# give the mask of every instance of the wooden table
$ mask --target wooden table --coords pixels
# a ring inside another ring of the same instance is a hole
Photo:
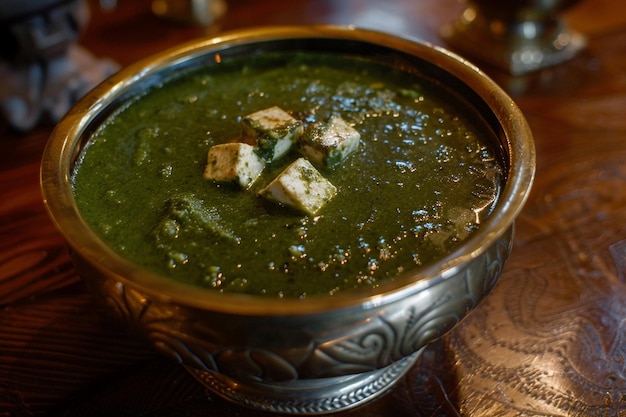
[[[430,346],[402,382],[380,399],[342,415],[375,416],[626,416],[626,195],[626,2],[614,0],[586,0],[567,13],[568,23],[588,37],[587,51],[563,65],[514,79],[497,72],[488,72],[510,92],[525,114],[535,135],[538,159],[537,178],[530,198],[518,222],[513,254],[496,289],[471,315],[446,337]],[[96,306],[72,268],[63,242],[44,210],[39,190],[38,173],[41,153],[52,127],[44,124],[24,135],[2,127],[0,143],[0,416],[260,416],[266,414],[241,408],[212,395],[179,366],[162,357],[125,332]],[[286,2],[278,0],[230,0],[228,14],[213,28],[200,28],[162,20],[151,14],[148,0],[119,0],[116,8],[105,12],[92,0],[90,23],[79,41],[96,56],[109,57],[123,65],[187,39],[245,26],[273,24],[327,23],[352,24],[417,37],[444,46],[438,30],[457,16],[462,6],[454,0],[319,0]]]

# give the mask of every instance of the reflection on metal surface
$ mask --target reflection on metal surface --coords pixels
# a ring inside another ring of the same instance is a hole
[[[621,281],[626,281],[626,240],[622,240],[615,243],[609,247],[617,268],[618,274]]]
[[[496,0],[466,0],[467,7],[457,21],[443,29],[442,35],[451,47],[470,58],[504,69],[512,74],[521,74],[561,63],[573,57],[586,46],[586,39],[580,34],[569,29],[559,17],[559,13],[578,0],[538,1],[519,0],[504,2]]]

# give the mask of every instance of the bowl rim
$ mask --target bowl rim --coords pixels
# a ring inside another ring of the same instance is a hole
[[[512,226],[528,197],[535,173],[535,148],[530,129],[520,109],[508,94],[477,67],[458,55],[443,48],[422,40],[353,26],[333,25],[292,25],[255,27],[224,32],[215,36],[190,40],[140,60],[123,68],[94,88],[78,101],[54,128],[42,155],[40,181],[44,204],[52,220],[70,248],[103,272],[115,275],[119,282],[161,301],[232,314],[263,316],[294,316],[320,314],[343,309],[363,310],[386,305],[420,291],[454,275],[467,263],[479,256]],[[164,67],[187,59],[191,56],[248,43],[282,40],[289,38],[318,38],[359,41],[379,45],[426,60],[452,75],[477,93],[493,112],[503,130],[509,159],[505,185],[500,194],[497,207],[476,232],[450,253],[434,264],[416,268],[376,288],[351,290],[330,296],[308,296],[303,299],[274,297],[233,293],[223,293],[179,282],[142,269],[113,251],[94,233],[81,217],[74,201],[70,183],[71,164],[77,152],[76,144],[95,115],[109,104],[107,97],[118,96],[140,80]]]

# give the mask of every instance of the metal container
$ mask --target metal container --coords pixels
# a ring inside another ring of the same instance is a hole
[[[530,190],[535,168],[534,143],[525,119],[511,98],[476,67],[440,48],[417,41],[350,27],[322,26],[252,28],[186,43],[123,69],[88,94],[57,125],[44,152],[41,170],[42,195],[52,218],[68,243],[77,271],[98,298],[157,349],[186,367],[198,380],[223,397],[256,409],[295,414],[322,414],[351,408],[377,397],[402,377],[428,343],[444,335],[462,320],[495,286],[511,249],[514,224]],[[391,282],[374,289],[303,299],[270,299],[260,296],[223,294],[182,284],[139,268],[108,248],[86,224],[75,205],[69,178],[77,156],[101,121],[138,93],[167,79],[172,73],[213,62],[218,54],[222,59],[260,54],[269,51],[307,50],[365,55],[415,73],[459,95],[479,114],[498,139],[497,147],[505,166],[505,182],[494,210],[478,231],[436,264],[410,270]]]

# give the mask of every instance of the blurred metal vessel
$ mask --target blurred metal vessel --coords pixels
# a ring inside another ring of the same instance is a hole
[[[509,1],[489,0],[464,0],[466,8],[455,22],[443,28],[442,35],[451,48],[470,59],[489,64],[517,75],[555,65],[570,59],[587,45],[584,36],[568,28],[561,16],[565,10],[576,4],[580,0],[513,0]]]

